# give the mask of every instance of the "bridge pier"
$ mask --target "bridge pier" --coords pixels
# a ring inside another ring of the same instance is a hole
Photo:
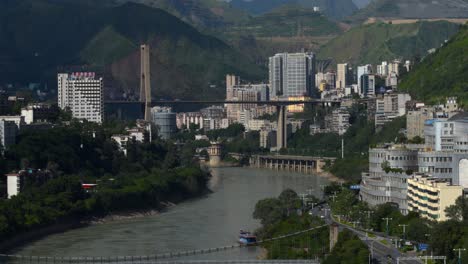
[[[278,116],[277,129],[277,149],[279,150],[283,148],[287,148],[287,140],[286,117],[286,113],[287,111],[286,106],[282,105],[277,105],[276,107]]]

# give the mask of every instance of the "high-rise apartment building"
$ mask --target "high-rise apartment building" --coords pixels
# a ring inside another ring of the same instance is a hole
[[[315,54],[311,53],[281,53],[269,58],[269,76],[272,96],[277,96],[282,95],[287,97],[298,96],[310,96],[312,90],[315,85]]]
[[[437,221],[444,221],[448,220],[445,209],[454,204],[459,197],[463,195],[463,187],[459,185],[452,185],[450,181],[451,180],[434,178],[423,174],[417,174],[408,179],[408,189],[407,193],[408,199],[408,207],[409,211],[417,212],[424,218]]]
[[[364,75],[368,75],[373,73],[372,66],[371,64],[366,64],[368,65],[358,66],[357,69],[357,80],[359,89],[362,91],[361,77]]]
[[[388,65],[387,61],[384,61],[380,64],[382,65],[377,65],[377,75],[378,75],[382,77],[386,77],[388,74]]]
[[[350,84],[350,78],[349,67],[348,63],[343,63],[341,64],[337,64],[337,68],[336,83],[335,88],[344,90],[345,87]]]
[[[103,78],[96,78],[95,73],[89,72],[76,72],[74,73],[62,73],[58,74],[58,104],[61,109],[69,108],[71,111],[74,118],[87,120],[91,122],[102,123],[104,114],[103,113]]]
[[[376,82],[375,75],[371,74],[363,74],[365,75],[361,75],[360,78],[358,89],[360,94],[365,97],[372,97],[376,95],[375,88]]]
[[[234,96],[233,93],[233,87],[237,85],[240,85],[240,77],[235,75],[229,74],[227,75],[226,76],[226,100],[228,101],[232,100]]]

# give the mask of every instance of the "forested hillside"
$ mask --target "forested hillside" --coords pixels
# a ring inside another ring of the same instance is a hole
[[[152,63],[152,86],[158,97],[190,98],[201,97],[221,97],[224,91],[220,85],[216,87],[211,85],[221,81],[226,73],[239,73],[246,79],[257,79],[263,76],[264,70],[254,65],[251,61],[217,38],[202,34],[191,26],[162,10],[138,4],[129,3],[115,7],[97,6],[91,8],[85,3],[76,3],[68,1],[34,0],[0,1],[0,79],[3,83],[20,82],[47,82],[52,90],[55,85],[55,78],[57,71],[71,66],[86,65],[88,70],[97,70],[106,76],[107,94],[118,97],[125,93],[129,97],[137,95],[139,67],[139,44],[148,42],[152,47],[151,59]]]
[[[448,96],[457,96],[464,105],[464,107],[468,106],[468,26],[464,26],[457,35],[456,35],[447,43],[433,54],[427,57],[408,74],[402,81],[399,87],[403,90],[410,92],[416,98],[432,103],[439,102]]]
[[[408,24],[399,24],[399,25],[380,23],[359,26],[352,29],[334,39],[322,47],[318,53],[319,57],[326,58],[332,58],[337,62],[349,62],[355,64],[361,64],[366,63],[377,64],[384,60],[392,60],[398,58],[412,59],[416,57],[425,57],[430,49],[437,48],[447,40],[459,30],[460,25],[455,24],[443,21],[437,22],[423,22]]]

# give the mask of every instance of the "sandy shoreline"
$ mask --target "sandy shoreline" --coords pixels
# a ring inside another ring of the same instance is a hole
[[[128,220],[145,217],[150,216],[158,215],[162,213],[166,210],[172,207],[176,206],[176,204],[169,202],[165,202],[161,204],[165,207],[159,210],[155,209],[141,210],[131,211],[112,213],[103,217],[96,217],[89,220],[84,220],[83,223],[85,225],[89,225],[104,224],[115,221]]]

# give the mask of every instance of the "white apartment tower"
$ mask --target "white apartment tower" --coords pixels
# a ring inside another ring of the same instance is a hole
[[[69,108],[71,111],[74,118],[87,120],[91,122],[102,123],[103,121],[103,78],[96,78],[95,73],[89,72],[76,72],[71,74],[65,73],[58,73],[58,104],[61,109]]]
[[[282,95],[287,97],[306,96],[310,96],[312,90],[315,85],[315,54],[311,53],[281,53],[269,58],[269,76],[272,96]]]

